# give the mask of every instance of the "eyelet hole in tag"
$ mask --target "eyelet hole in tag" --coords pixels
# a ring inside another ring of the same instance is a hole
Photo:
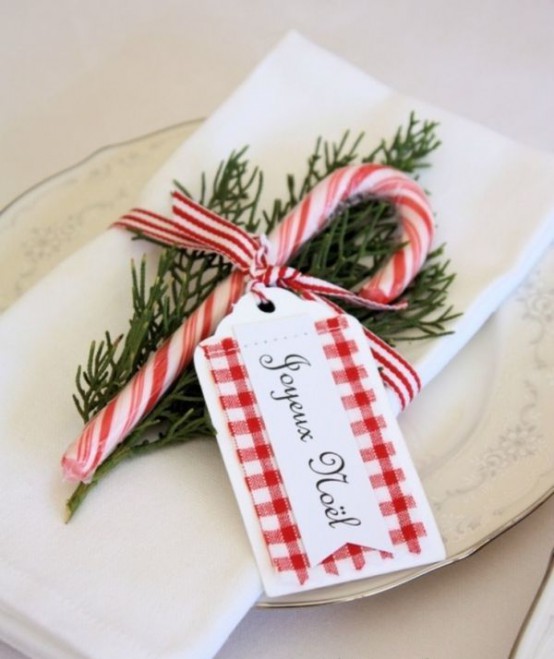
[[[361,327],[354,319],[315,302],[306,302],[281,289],[264,289],[264,295],[275,307],[270,313],[262,311],[254,294],[244,296],[210,339],[202,342],[195,353],[195,364],[221,449],[268,596],[277,596],[429,563],[444,558],[444,548],[429,506],[394,416],[388,409],[388,399]]]
[[[269,314],[275,312],[276,308],[274,303],[269,299],[265,299],[258,303],[257,307],[261,312]]]

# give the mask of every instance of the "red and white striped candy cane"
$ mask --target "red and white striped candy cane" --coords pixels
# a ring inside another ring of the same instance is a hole
[[[143,209],[134,209],[116,223],[167,243],[196,247],[197,241],[182,237],[182,225],[186,221],[193,234],[197,230],[195,213],[208,222],[198,230],[202,243],[226,254],[233,253],[234,262],[245,266],[233,271],[147,362],[116,397],[88,423],[79,437],[67,450],[62,459],[64,474],[69,480],[88,482],[101,463],[155,405],[182,371],[191,361],[195,347],[203,339],[212,334],[218,324],[244,292],[252,271],[252,239],[218,228],[219,217],[174,192],[173,218],[169,219]],[[372,197],[392,202],[396,209],[402,246],[392,257],[358,292],[358,296],[374,301],[378,307],[397,298],[419,271],[430,248],[434,232],[433,215],[425,194],[413,180],[403,173],[388,167],[374,164],[363,164],[339,169],[323,180],[295,207],[270,235],[270,243],[273,254],[269,268],[273,271],[286,271],[285,264],[307,240],[324,229],[342,207]],[[395,351],[370,333],[366,333],[375,357],[384,370],[384,380],[399,396],[402,407],[414,397],[420,386],[418,375]]]

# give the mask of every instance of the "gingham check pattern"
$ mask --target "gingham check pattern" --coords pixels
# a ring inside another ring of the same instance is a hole
[[[307,582],[311,574],[321,570],[335,575],[362,569],[368,561],[388,561],[392,554],[348,543],[317,566],[310,567],[265,427],[236,341],[228,336],[217,343],[202,345],[210,369],[244,475],[272,563],[279,572],[294,572],[300,584]],[[375,394],[366,371],[359,361],[359,347],[351,337],[350,320],[345,314],[316,322],[316,329],[345,409],[396,552],[421,553],[420,539],[427,534],[424,525],[418,518],[416,502],[408,490],[405,475],[397,462],[395,447],[387,436],[387,427],[384,418],[374,412]]]

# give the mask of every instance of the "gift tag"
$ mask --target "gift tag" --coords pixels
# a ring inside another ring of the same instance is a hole
[[[262,305],[254,294],[246,294],[221,323],[214,336],[202,342],[195,351],[195,365],[216,434],[268,597],[331,585],[441,560],[445,555],[442,540],[389,402],[363,329],[355,319],[316,302],[302,300],[286,290],[263,289],[269,303]]]

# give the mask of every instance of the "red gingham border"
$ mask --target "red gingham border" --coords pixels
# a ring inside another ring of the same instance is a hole
[[[279,571],[294,571],[300,584],[304,584],[312,571],[323,569],[328,574],[340,574],[341,568],[348,566],[357,570],[364,568],[367,554],[378,555],[381,561],[391,559],[390,554],[351,544],[346,545],[323,561],[322,566],[310,566],[302,544],[300,535],[273,452],[264,422],[259,410],[237,342],[233,338],[227,337],[216,343],[202,345],[235,447],[273,565]],[[371,483],[377,498],[394,547],[403,547],[412,554],[421,552],[420,539],[426,535],[425,526],[418,520],[416,501],[406,489],[405,474],[397,464],[395,447],[388,438],[385,419],[374,412],[375,394],[365,368],[357,358],[360,348],[351,337],[348,316],[340,315],[316,322],[315,327],[354,434]]]

